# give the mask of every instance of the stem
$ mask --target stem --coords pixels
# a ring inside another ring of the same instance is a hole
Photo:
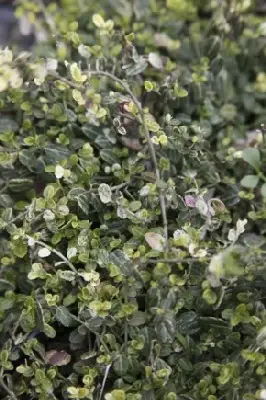
[[[7,183],[0,189],[0,193],[1,195],[4,191],[5,193],[6,188],[7,189],[9,185],[9,183]]]
[[[111,191],[117,191],[124,188],[125,187],[129,185],[129,183],[121,183],[121,184],[111,187]]]
[[[148,145],[149,152],[152,160],[155,171],[157,181],[161,179],[157,161],[155,149],[149,133],[149,131],[146,123],[145,114],[141,105],[137,98],[133,92],[129,87],[127,83],[118,78],[114,75],[108,72],[102,71],[88,71],[89,76],[104,76],[118,83],[129,95],[136,106],[140,115],[145,135]],[[165,249],[167,252],[168,246],[168,226],[166,206],[165,197],[162,190],[160,190],[159,201],[160,199],[160,205],[163,223],[164,230],[165,244]]]
[[[16,323],[11,333],[11,338],[12,336],[13,341],[15,341],[15,335],[18,329],[23,316],[22,312]]]
[[[106,366],[104,377],[102,383],[100,392],[99,397],[99,399],[97,400],[101,400],[103,393],[104,389],[107,379],[111,366],[111,364],[110,364]]]
[[[12,399],[13,400],[18,400],[18,399],[12,390],[10,390],[8,386],[5,383],[3,379],[4,378],[0,378],[0,385]]]
[[[26,237],[29,239],[33,239],[35,243],[40,245],[41,246],[45,248],[56,255],[69,266],[70,269],[76,274],[78,274],[78,272],[72,263],[60,252],[56,250],[50,246],[48,245],[44,242],[37,240],[34,239],[27,235]]]
[[[135,117],[129,114],[125,114],[125,113],[118,112],[118,115],[126,119],[132,120],[132,121],[140,123],[140,121]]]
[[[205,257],[203,258],[187,258],[181,259],[183,258],[171,259],[151,259],[144,262],[143,264],[147,264],[149,263],[153,264],[160,263],[188,263],[195,262],[208,261],[211,259],[206,257]]]
[[[139,113],[144,131],[145,137],[148,145],[149,153],[151,157],[154,168],[157,182],[161,179],[160,172],[158,166],[155,148],[151,139],[149,131],[146,123],[145,114],[141,105],[141,104],[136,96],[130,88],[128,84],[111,73],[105,71],[95,70],[88,70],[87,72],[89,76],[104,76],[117,83],[125,90],[131,98],[133,102],[136,106]],[[168,251],[168,225],[166,205],[165,196],[162,189],[160,190],[159,198],[164,231],[165,243],[165,250]],[[65,83],[74,88],[81,89],[81,85],[74,83],[70,81],[66,78],[62,77],[55,73],[50,73],[53,77]]]
[[[36,1],[39,6],[44,17],[45,21],[49,28],[51,32],[52,36],[56,36],[57,33],[56,30],[53,18],[49,15],[43,2],[43,0],[36,0]]]

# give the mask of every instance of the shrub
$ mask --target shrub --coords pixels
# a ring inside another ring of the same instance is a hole
[[[31,54],[2,49],[0,55],[0,142],[1,184],[0,195],[1,217],[0,324],[1,366],[0,384],[2,399],[63,399],[150,400],[162,398],[166,400],[266,399],[265,348],[266,344],[265,279],[266,157],[264,119],[266,92],[265,55],[265,24],[251,1],[208,1],[154,0],[83,2],[64,0],[60,9],[54,3],[44,10],[42,3],[23,2],[18,6],[17,15],[26,13],[37,29],[47,29],[46,44],[38,43]]]

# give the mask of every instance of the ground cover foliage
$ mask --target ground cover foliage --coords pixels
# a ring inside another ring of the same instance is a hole
[[[185,0],[86,1],[62,0],[61,5],[50,4],[46,9],[41,2],[22,1],[18,4],[17,17],[26,14],[38,32],[45,32],[45,42],[37,43],[31,54],[2,49],[0,53],[0,205],[1,251],[0,288],[0,396],[4,399],[21,400],[42,399],[171,400],[266,399],[265,347],[266,343],[265,281],[266,155],[264,122],[266,93],[265,52],[266,26],[257,4],[247,0],[209,1]]]

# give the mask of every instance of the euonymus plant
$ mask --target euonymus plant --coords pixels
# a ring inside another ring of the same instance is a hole
[[[34,25],[38,41],[30,53],[8,48],[0,50],[0,254],[0,398],[8,400],[60,400],[64,399],[111,400],[245,400],[266,399],[266,284],[265,258],[266,250],[266,150],[265,141],[266,71],[266,25],[258,3],[251,0],[103,0],[96,2],[85,0],[63,0],[58,4],[52,3],[46,8],[41,1],[18,1],[17,17],[26,17]]]

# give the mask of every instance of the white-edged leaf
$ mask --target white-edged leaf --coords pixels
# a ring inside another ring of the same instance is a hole
[[[152,67],[156,68],[157,69],[163,69],[163,64],[162,59],[157,53],[151,52],[153,53],[149,53],[148,58],[148,60]]]
[[[38,253],[38,256],[42,258],[44,258],[48,257],[51,253],[51,251],[49,249],[45,248],[41,248]]]
[[[77,255],[77,248],[73,247],[69,248],[68,247],[67,253],[67,257],[69,260]]]
[[[110,202],[111,202],[111,196],[112,194],[110,186],[107,184],[103,183],[99,186],[98,191],[100,198],[100,199],[102,203],[106,204]]]
[[[159,234],[154,232],[149,232],[145,234],[145,239],[146,241],[152,249],[160,252],[164,251],[165,240],[162,235]]]
[[[63,177],[64,175],[64,171],[65,171],[63,167],[59,165],[57,165],[55,169],[55,175],[57,179],[59,179]]]

